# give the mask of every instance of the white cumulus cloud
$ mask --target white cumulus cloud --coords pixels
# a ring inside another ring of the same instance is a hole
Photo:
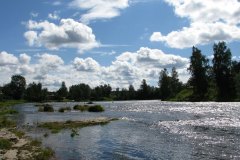
[[[18,63],[18,58],[16,57],[12,54],[8,53],[4,51],[3,51],[1,52],[0,53],[0,66],[13,65],[17,65]]]
[[[85,59],[80,58],[76,57],[73,62],[73,64],[76,70],[81,71],[91,72],[98,71],[100,70],[100,66],[98,62],[97,62],[93,59],[89,57]]]
[[[176,67],[179,74],[179,79],[185,82],[189,76],[187,69],[190,59],[179,56],[165,53],[162,50],[143,47],[134,52],[124,52],[118,56],[116,58],[110,65],[106,66],[101,65],[100,63],[92,58],[81,58],[77,57],[68,63],[65,62],[60,56],[47,53],[43,53],[32,57],[25,53],[21,54],[17,57],[12,54],[1,52],[0,56],[0,60],[5,59],[11,59],[11,61],[0,61],[0,76],[3,77],[0,81],[0,85],[8,83],[11,76],[15,74],[21,74],[27,79],[27,83],[36,82],[41,82],[45,88],[46,86],[51,90],[55,90],[59,88],[62,81],[65,81],[68,86],[81,83],[86,83],[93,87],[102,84],[110,84],[113,88],[120,87],[120,88],[129,86],[129,84],[133,84],[135,88],[138,88],[143,78],[151,85],[157,85],[160,71],[164,68],[171,69],[172,67]]]
[[[86,25],[78,22],[72,19],[61,19],[60,24],[58,25],[48,22],[49,21],[38,22],[30,20],[27,26],[29,30],[24,35],[28,42],[30,46],[39,46],[37,47],[43,46],[47,48],[52,50],[56,50],[60,48],[77,48],[80,53],[91,49],[99,46],[99,42],[96,41],[95,36],[93,33],[92,29]]]
[[[240,2],[237,0],[210,0],[206,1],[196,0],[165,0],[169,5],[173,6],[175,14],[179,17],[189,19],[190,25],[178,30],[171,32],[163,36],[161,32],[155,32],[150,36],[150,41],[157,41],[166,43],[169,46],[173,48],[181,48],[179,49],[190,47],[194,45],[202,45],[212,43],[216,41],[235,41],[240,40],[240,26],[239,28],[240,20]]]

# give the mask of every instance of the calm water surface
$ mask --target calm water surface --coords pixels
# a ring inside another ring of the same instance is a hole
[[[26,126],[28,134],[34,138],[41,138],[44,145],[53,148],[55,151],[57,159],[64,160],[91,159],[138,159],[160,159],[164,160],[169,159],[173,160],[208,159],[240,159],[240,103],[217,103],[213,102],[199,103],[178,103],[154,101],[126,101],[122,102],[98,102],[105,107],[106,111],[102,113],[74,112],[74,111],[62,113],[57,112],[51,113],[41,113],[37,112],[38,107],[34,107],[34,104],[23,104],[16,107],[20,112],[18,119],[19,125]],[[59,121],[89,119],[102,116],[107,117],[119,118],[120,120],[112,122],[106,125],[100,126],[93,126],[78,129],[79,136],[71,137],[71,130],[64,130],[56,134],[50,134],[45,139],[43,136],[47,131],[42,129],[34,128],[35,124],[46,121]],[[76,103],[52,103],[55,109],[65,106],[73,107]]]

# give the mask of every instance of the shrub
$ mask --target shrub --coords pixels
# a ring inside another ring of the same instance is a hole
[[[89,112],[103,112],[104,110],[104,108],[100,105],[93,105],[95,106],[90,106],[88,109]]]
[[[38,111],[41,112],[54,112],[54,110],[52,106],[48,104],[44,104],[46,105],[40,106]]]
[[[63,107],[58,110],[60,112],[70,111],[72,109],[69,107]]]
[[[72,108],[75,110],[79,110],[83,112],[83,111],[87,111],[89,108],[89,106],[85,105],[84,106],[80,105],[76,105]]]

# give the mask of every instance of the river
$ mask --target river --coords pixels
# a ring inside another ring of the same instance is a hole
[[[62,160],[95,159],[117,159],[132,160],[144,159],[181,160],[204,159],[240,159],[240,103],[224,103],[208,102],[200,103],[180,102],[142,101],[122,101],[120,102],[95,102],[104,106],[106,111],[101,113],[77,112],[74,111],[62,113],[55,111],[54,113],[41,113],[37,111],[39,109],[32,104],[23,104],[16,107],[20,113],[17,118],[18,125],[27,127],[27,134],[34,138],[41,138],[44,146],[51,147],[55,151],[57,159]],[[43,135],[47,132],[45,130],[34,127],[38,123],[48,121],[57,121],[76,120],[96,118],[97,117],[103,117],[120,118],[106,125],[92,126],[78,129],[79,136],[70,137],[71,130],[63,130],[56,134],[50,134],[46,139]],[[61,107],[68,106],[73,107],[76,103],[66,102],[68,103],[51,103],[57,111]]]

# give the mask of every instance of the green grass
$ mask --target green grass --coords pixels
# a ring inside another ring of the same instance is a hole
[[[178,93],[174,98],[170,99],[170,101],[190,101],[191,97],[193,93],[193,90],[191,89],[184,89]]]
[[[108,123],[114,120],[117,120],[115,119],[106,118],[102,119],[95,119],[91,120],[77,121],[71,121],[69,120],[65,122],[45,122],[38,125],[38,127],[50,129],[53,134],[53,132],[57,132],[57,134],[60,130],[65,129],[70,129],[82,127],[97,125],[103,125]]]
[[[12,144],[11,143],[9,140],[0,138],[0,149],[10,149]]]
[[[6,128],[15,127],[16,126],[16,122],[12,120],[10,120],[5,116],[0,116],[0,128]]]
[[[24,103],[26,101],[20,100],[10,100],[8,101],[1,101],[0,104],[0,116],[10,114],[15,114],[19,113],[17,111],[10,108],[10,107],[15,105],[18,104]]]
[[[39,154],[38,154],[33,158],[36,160],[49,160],[50,158],[54,156],[54,151],[52,149],[48,148],[43,148],[45,149],[41,149]]]
[[[0,101],[0,108],[3,107],[7,107],[19,104],[25,103],[25,101],[23,100],[8,100],[6,101]]]
[[[30,145],[33,146],[39,146],[43,143],[42,142],[36,139],[35,139],[31,141]]]
[[[14,129],[10,129],[11,132],[15,134],[18,138],[22,138],[25,134],[24,132]]]

